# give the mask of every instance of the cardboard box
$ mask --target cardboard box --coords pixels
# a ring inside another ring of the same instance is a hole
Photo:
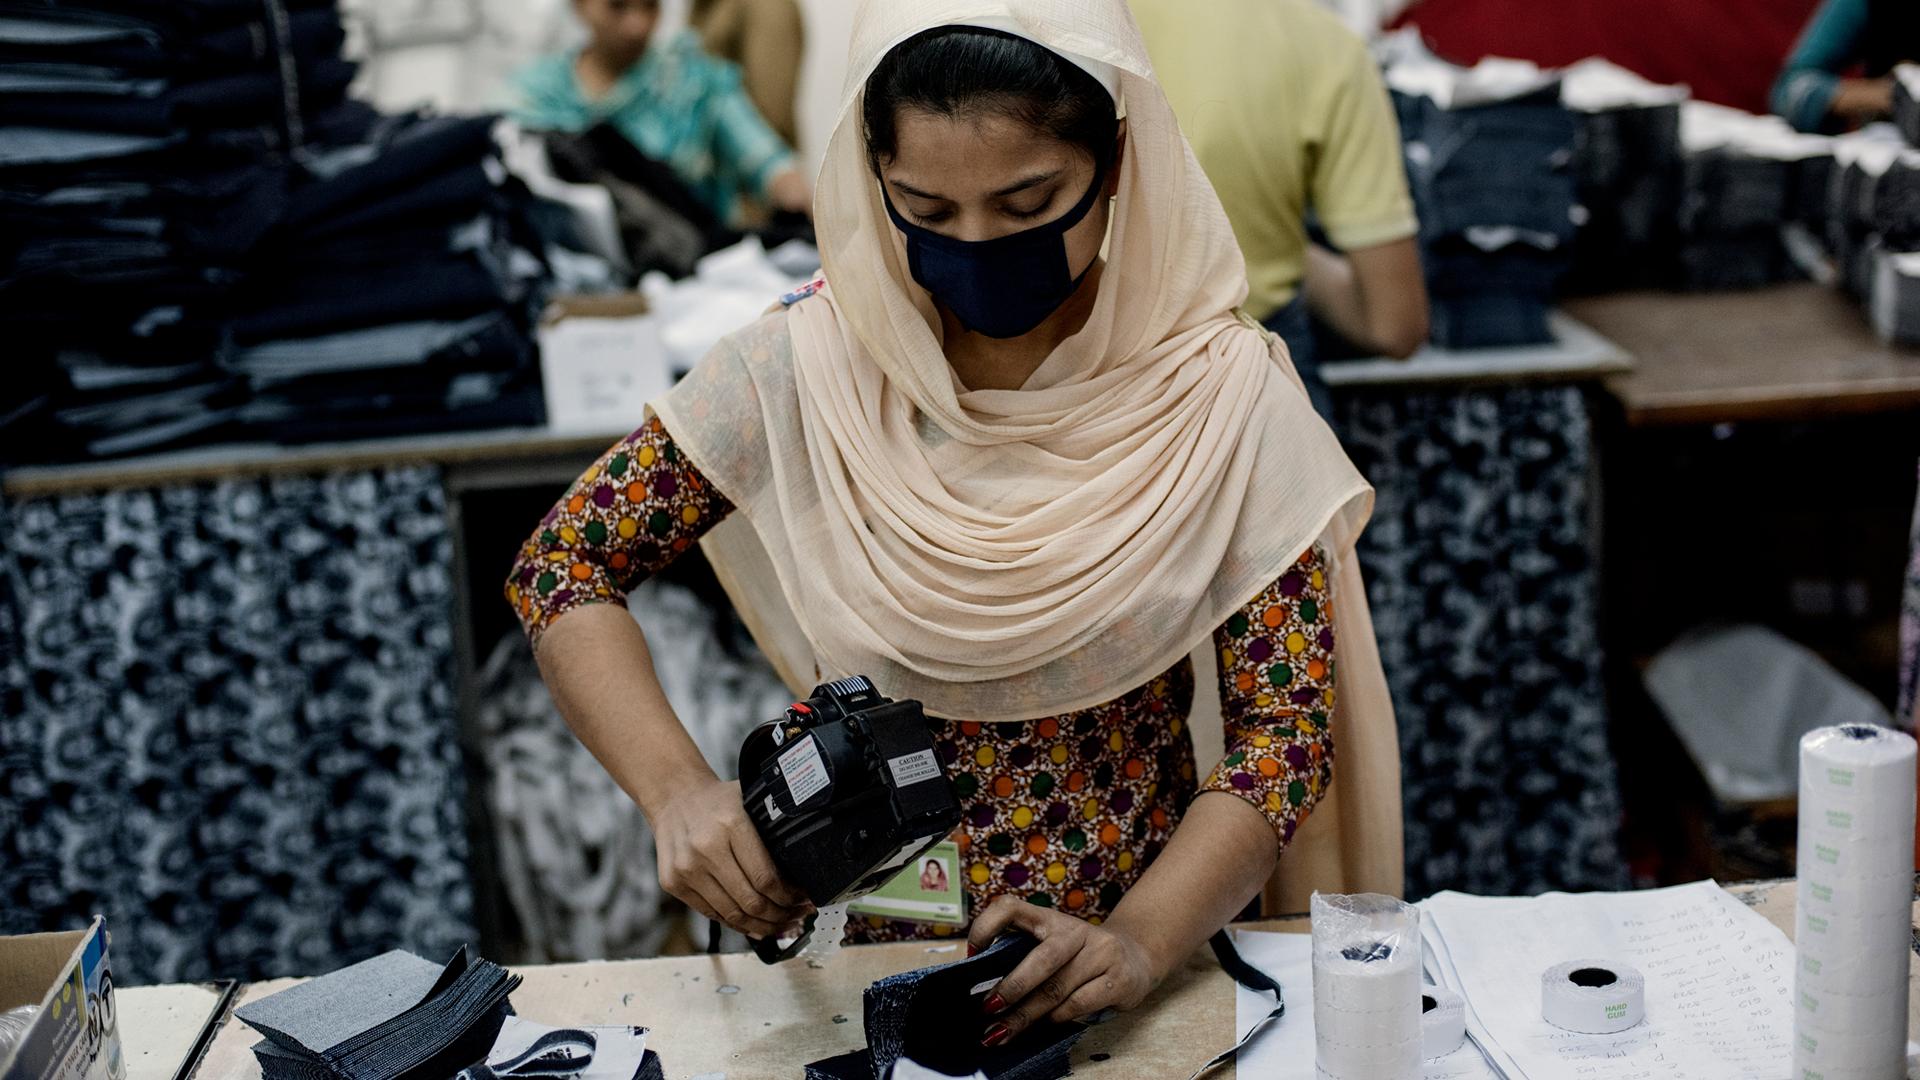
[[[28,1004],[41,1006],[21,1043],[0,1057],[0,1080],[125,1080],[126,1074],[108,959],[108,942],[103,920],[97,917],[87,930],[0,937],[0,1012]]]
[[[567,297],[551,303],[538,332],[548,427],[566,433],[622,435],[638,427],[648,402],[670,390],[674,380],[661,331],[661,319],[649,313],[645,298],[634,292],[600,297]]]

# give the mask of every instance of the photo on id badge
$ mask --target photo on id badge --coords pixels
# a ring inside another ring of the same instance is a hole
[[[966,900],[958,868],[958,847],[953,841],[943,841],[904,867],[898,875],[874,892],[847,906],[849,915],[855,917],[875,917],[957,927],[966,925]]]

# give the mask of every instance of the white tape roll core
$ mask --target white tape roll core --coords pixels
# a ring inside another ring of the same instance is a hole
[[[1422,987],[1422,1031],[1423,1059],[1430,1060],[1447,1056],[1459,1049],[1465,1040],[1464,1001],[1458,994],[1444,988],[1429,985]]]
[[[1542,1015],[1546,1021],[1564,1030],[1589,1034],[1611,1034],[1632,1028],[1645,1018],[1645,984],[1643,976],[1629,965],[1603,960],[1579,960],[1558,964],[1542,975]]]

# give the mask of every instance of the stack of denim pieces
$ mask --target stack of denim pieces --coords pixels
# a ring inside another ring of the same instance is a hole
[[[1837,168],[1831,188],[1826,241],[1842,287],[1858,300],[1867,301],[1876,280],[1879,261],[1885,254],[1920,250],[1920,154],[1883,126],[1833,139]]]
[[[1884,341],[1908,345],[1920,344],[1920,254],[1920,194],[1920,153],[1883,125],[1833,139],[1838,166],[1832,189],[1827,240],[1843,288],[1864,305],[1872,325]]]
[[[511,1011],[508,996],[521,980],[490,961],[469,960],[464,950],[443,967],[397,949],[240,1007],[235,1014],[266,1037],[253,1048],[265,1080],[439,1080],[486,1059]]]
[[[866,1048],[808,1064],[805,1069],[806,1080],[888,1080],[897,1061],[907,1059],[951,1077],[983,1074],[990,1080],[1056,1080],[1071,1073],[1070,1051],[1086,1030],[1085,1024],[1040,1022],[1012,1040],[990,1049],[980,1040],[990,1019],[981,1005],[994,986],[1029,954],[1037,942],[1027,934],[1004,935],[979,954],[961,962],[903,973],[874,982],[864,994]]]
[[[235,290],[221,366],[244,380],[248,395],[235,424],[245,435],[294,442],[537,424],[545,417],[530,330],[547,272],[524,214],[524,192],[499,163],[491,118],[381,118],[362,141],[307,155],[284,215],[249,259],[247,279]]]
[[[1825,215],[1835,166],[1830,138],[1797,133],[1776,117],[1761,117],[1706,102],[1688,101],[1682,108],[1681,138],[1684,157],[1684,188],[1679,204],[1680,286],[1700,290],[1753,288],[1807,277],[1806,268],[1790,249],[1789,240],[1796,235],[1817,237],[1826,231]]]
[[[1584,211],[1574,249],[1574,263],[1564,287],[1571,291],[1602,292],[1668,286],[1673,282],[1678,251],[1677,214],[1683,182],[1680,131],[1680,108],[1688,95],[1685,87],[1657,85],[1604,60],[1590,58],[1564,71],[1563,100],[1575,113],[1579,124],[1574,167],[1579,201]]]
[[[1433,343],[1456,349],[1540,344],[1553,340],[1547,324],[1556,287],[1568,267],[1575,230],[1576,191],[1572,166],[1576,132],[1574,116],[1561,102],[1558,80],[1528,65],[1488,60],[1472,70],[1426,61],[1396,64],[1387,73],[1402,128],[1409,177],[1420,222],[1420,239],[1431,301]]]
[[[155,307],[201,304],[219,297],[238,277],[237,262],[267,228],[289,180],[283,152],[293,143],[349,132],[367,113],[344,101],[355,68],[338,57],[344,32],[330,0],[74,0],[0,1],[0,318],[10,326],[15,364],[0,396],[0,457],[21,457],[4,445],[10,432],[36,456],[123,451],[190,437],[218,425],[239,389],[210,362],[212,338],[141,324],[142,315]],[[58,351],[78,353],[79,387],[53,362]],[[112,356],[111,366],[92,363],[88,355]]]
[[[344,33],[331,0],[0,0],[0,320],[9,326],[10,378],[0,385],[0,463],[90,459],[230,439],[291,441],[541,420],[530,328],[545,270],[524,227],[524,190],[500,171],[487,122],[387,118],[345,96],[355,68],[339,56]],[[339,361],[359,344],[336,334],[387,327],[379,349]]]

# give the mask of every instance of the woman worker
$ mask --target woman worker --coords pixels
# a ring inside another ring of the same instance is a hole
[[[700,541],[754,636],[793,688],[855,673],[947,720],[939,750],[965,805],[958,840],[976,947],[1017,926],[1042,943],[997,989],[980,1038],[995,1045],[1037,1020],[1131,1006],[1279,876],[1273,902],[1302,911],[1310,889],[1398,891],[1401,875],[1397,742],[1353,550],[1372,496],[1312,408],[1277,339],[1234,311],[1248,291],[1234,235],[1157,86],[1124,0],[865,0],[857,17],[848,96],[817,184],[825,285],[726,339],[556,505],[526,545],[508,586],[557,703],[576,733],[643,809],[657,835],[663,886],[695,908],[753,935],[781,934],[806,914],[805,900],[781,881],[741,807],[738,786],[715,778],[660,691],[643,637],[619,604],[623,591]],[[1196,646],[1216,656],[1225,758],[1197,764],[1188,731]],[[904,925],[860,926],[869,939],[918,932]]]
[[[666,165],[724,223],[740,221],[742,200],[761,202],[778,211],[805,211],[810,194],[789,147],[760,114],[743,86],[739,68],[703,53],[698,38],[688,31],[656,42],[661,0],[572,0],[575,11],[588,32],[588,41],[578,49],[542,58],[514,76],[515,118],[532,128],[580,132],[608,122],[645,155]]]
[[[1911,0],[1823,0],[1799,38],[1769,93],[1772,110],[1802,132],[1841,131],[1891,116],[1894,100],[1892,69],[1900,63],[1920,59],[1920,7]]]

